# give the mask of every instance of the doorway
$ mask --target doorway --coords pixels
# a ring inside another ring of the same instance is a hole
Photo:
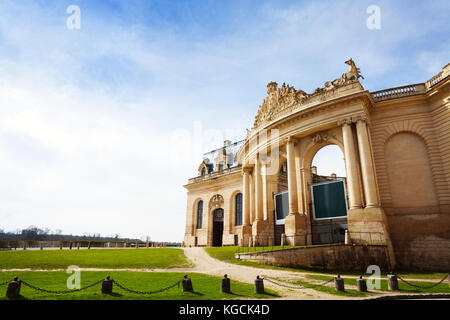
[[[212,244],[214,247],[218,247],[222,246],[223,232],[224,211],[222,208],[220,208],[213,211],[213,231]]]

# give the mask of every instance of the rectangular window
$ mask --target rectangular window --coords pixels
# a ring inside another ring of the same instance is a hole
[[[347,206],[346,199],[345,184],[343,180],[340,181],[328,182],[316,184],[311,185],[312,191],[312,197],[314,218],[317,220],[343,217],[347,217]]]
[[[276,194],[275,197],[275,204],[276,224],[284,224],[285,218],[289,213],[289,199],[288,192],[281,192],[283,193]]]

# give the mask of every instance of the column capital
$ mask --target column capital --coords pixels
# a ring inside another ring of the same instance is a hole
[[[289,137],[284,138],[285,143],[297,143],[298,141],[298,139],[292,136],[287,136]]]
[[[250,167],[242,167],[242,173],[244,173],[251,174],[252,172],[252,168]]]
[[[356,115],[341,119],[337,121],[337,125],[339,126],[343,126],[347,124],[357,123],[361,121],[364,122],[368,122],[368,119],[366,115],[364,114],[359,114],[361,115]]]
[[[352,123],[352,119],[349,117],[347,118],[341,119],[337,121],[337,125],[339,126],[350,125]]]
[[[354,116],[351,118],[352,122],[356,123],[361,122],[367,122],[368,120],[366,116],[367,115],[356,115],[358,116]]]

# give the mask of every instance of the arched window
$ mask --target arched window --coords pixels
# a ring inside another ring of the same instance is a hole
[[[197,208],[197,224],[196,228],[199,229],[203,228],[202,227],[202,220],[203,206],[203,202],[201,199],[198,203]]]
[[[206,170],[204,166],[201,171],[201,175],[204,176],[206,174]]]
[[[235,225],[237,226],[242,225],[242,195],[243,194],[239,193],[235,196]]]

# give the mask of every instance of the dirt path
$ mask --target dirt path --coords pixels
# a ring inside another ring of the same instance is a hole
[[[203,248],[185,248],[184,252],[187,258],[192,261],[195,265],[191,272],[195,272],[221,276],[227,274],[229,278],[240,281],[253,284],[257,276],[265,275],[265,276],[273,278],[293,278],[298,279],[299,275],[294,272],[280,270],[264,269],[227,263],[213,258],[207,254]],[[273,289],[279,293],[283,299],[333,299],[337,296],[320,293],[312,289],[295,290],[287,289],[264,281],[264,286]]]

